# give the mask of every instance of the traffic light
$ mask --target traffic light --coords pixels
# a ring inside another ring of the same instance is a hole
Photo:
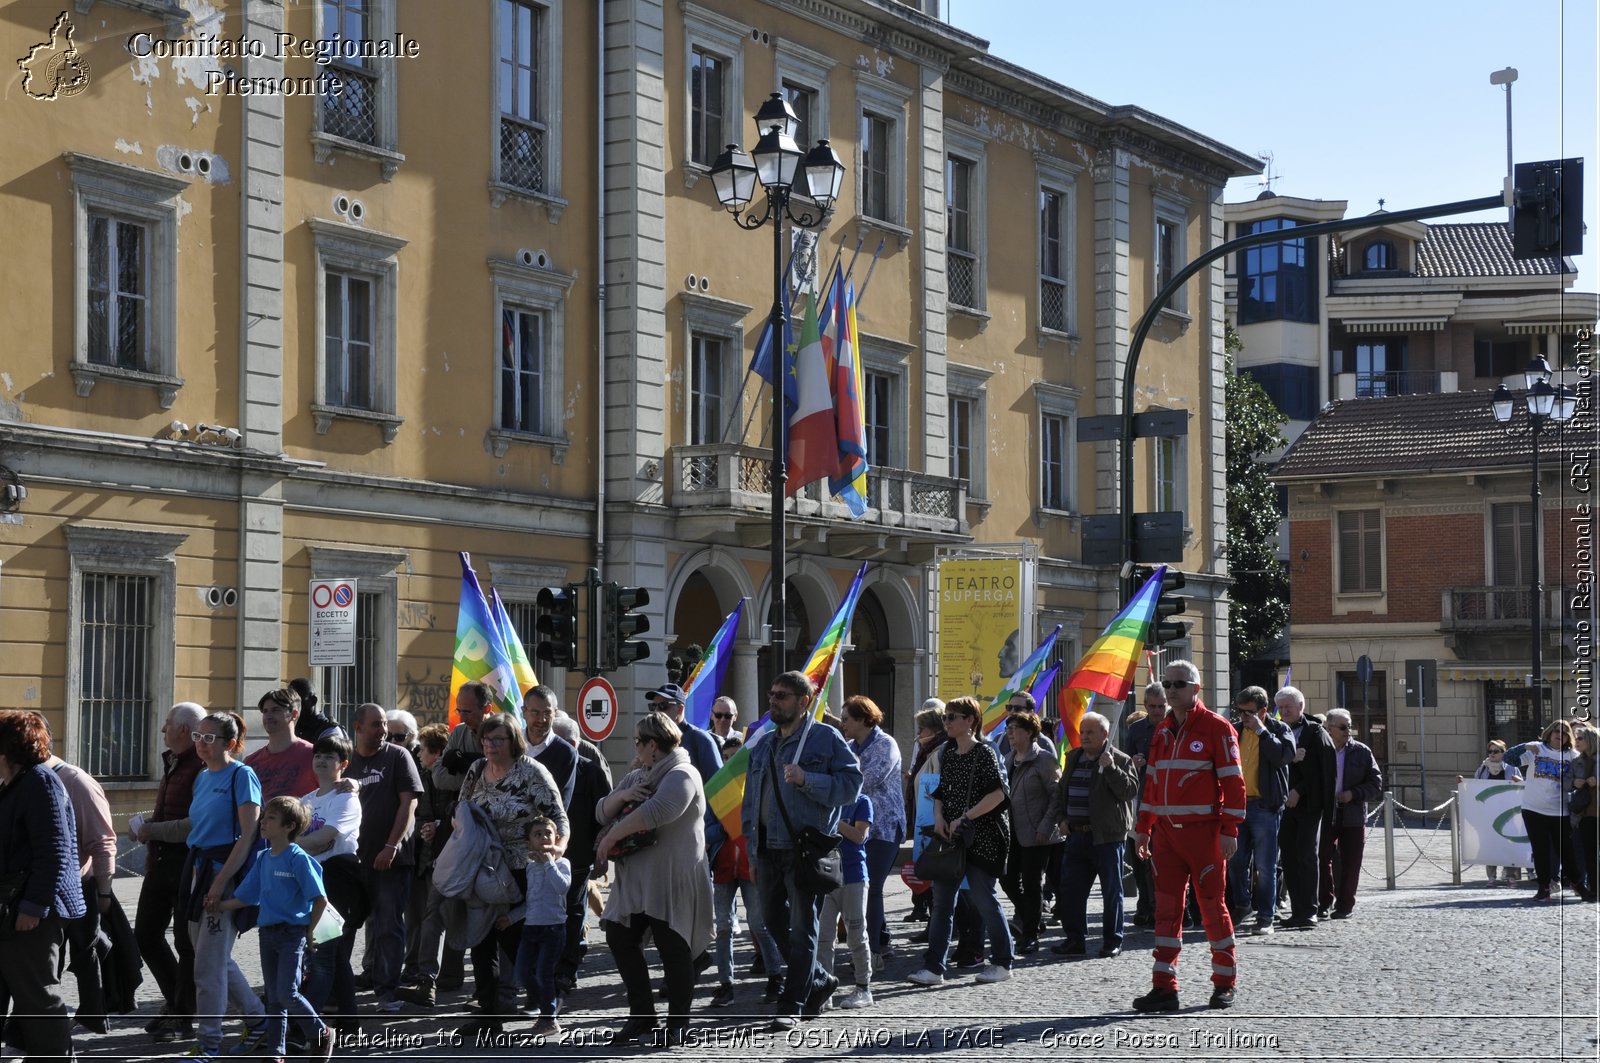
[[[1512,225],[1513,257],[1520,260],[1554,253],[1566,256],[1581,255],[1584,225],[1582,215],[1582,158],[1518,164],[1514,167]]]
[[[623,587],[614,582],[607,582],[603,587],[602,626],[602,637],[604,645],[603,662],[607,670],[622,668],[648,656],[649,644],[633,637],[649,630],[648,618],[635,610],[650,603],[647,589]]]
[[[536,599],[539,612],[536,624],[536,631],[543,636],[536,646],[536,658],[558,668],[571,669],[577,665],[577,619],[578,605],[577,584],[561,587],[548,587],[540,590]]]
[[[1160,595],[1157,600],[1154,620],[1155,626],[1150,639],[1151,645],[1160,646],[1185,639],[1193,625],[1186,621],[1170,621],[1169,617],[1186,612],[1187,596],[1180,596],[1173,593],[1185,586],[1185,576],[1181,572],[1168,567],[1163,575]],[[1136,566],[1133,571],[1135,585],[1141,585],[1157,571],[1152,567]]]

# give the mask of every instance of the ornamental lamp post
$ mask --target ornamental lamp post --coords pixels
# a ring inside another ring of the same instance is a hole
[[[1539,437],[1550,422],[1561,424],[1571,419],[1576,409],[1576,396],[1566,384],[1555,388],[1549,383],[1552,373],[1546,358],[1539,356],[1530,361],[1524,372],[1525,393],[1524,402],[1528,417],[1528,430],[1532,448],[1531,521],[1532,545],[1532,645],[1530,682],[1532,687],[1534,720],[1541,729],[1544,725],[1542,658],[1543,654],[1543,634],[1542,531]],[[1515,400],[1511,391],[1503,383],[1497,387],[1490,404],[1495,421],[1510,427],[1515,411]]]
[[[784,506],[786,493],[786,423],[782,384],[785,322],[782,297],[784,223],[812,230],[822,229],[841,190],[845,171],[842,163],[825,138],[805,153],[793,138],[799,126],[798,116],[781,93],[772,93],[754,116],[759,139],[750,153],[730,143],[714,163],[710,176],[720,204],[743,229],[754,230],[771,220],[773,224],[773,301],[769,318],[772,352],[771,554],[772,588],[770,647],[774,676],[784,670],[786,646],[786,535]],[[758,216],[752,205],[757,182],[766,192],[766,205]]]

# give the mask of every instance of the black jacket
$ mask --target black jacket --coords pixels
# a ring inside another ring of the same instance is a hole
[[[1296,747],[1290,728],[1279,719],[1263,715],[1261,721],[1266,729],[1258,738],[1259,753],[1257,786],[1263,806],[1269,811],[1278,812],[1283,809],[1290,786],[1290,768]],[[1249,725],[1243,722],[1243,715],[1235,712],[1234,721],[1242,747]]]
[[[1331,819],[1334,804],[1332,791],[1335,773],[1334,746],[1324,726],[1307,714],[1302,716],[1302,726],[1297,747],[1306,751],[1305,758],[1289,764],[1289,787],[1301,795],[1294,811],[1302,815],[1313,815],[1325,819]]]
[[[548,770],[570,815],[579,756],[575,748],[559,736],[552,733],[545,748],[532,758]]]
[[[575,876],[584,869],[593,867],[595,848],[600,833],[595,809],[599,801],[610,793],[613,785],[600,763],[586,756],[579,756],[575,766],[572,798],[568,808],[569,828],[571,833],[566,854]]]

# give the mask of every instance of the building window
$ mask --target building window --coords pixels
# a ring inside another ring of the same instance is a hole
[[[1155,287],[1158,292],[1170,283],[1177,270],[1176,263],[1178,224],[1168,219],[1160,218],[1156,224],[1156,232],[1154,265],[1155,269]]]
[[[949,475],[967,482],[968,498],[979,502],[986,500],[986,384],[989,374],[962,366],[948,365],[948,413]]]
[[[905,186],[904,131],[906,127],[906,109],[911,95],[910,91],[886,79],[860,73],[856,76],[858,107],[858,134],[859,212],[864,217],[897,226],[903,225],[905,215],[904,190]]]
[[[1239,325],[1271,320],[1285,320],[1314,323],[1318,320],[1317,297],[1318,270],[1307,246],[1307,240],[1302,238],[1249,248],[1240,252],[1238,275]],[[1240,235],[1291,229],[1298,223],[1291,219],[1267,219],[1246,225]]]
[[[724,429],[723,397],[726,386],[725,347],[720,339],[695,333],[691,338],[690,352],[691,370],[689,441],[691,445],[699,445],[721,443]]]
[[[1278,410],[1291,420],[1309,421],[1315,417],[1318,410],[1318,372],[1316,367],[1283,363],[1264,365],[1242,366],[1239,371],[1252,377],[1265,391]]]
[[[163,409],[171,406],[183,381],[176,376],[176,323],[177,197],[187,186],[187,182],[123,164],[71,153],[66,158],[72,172],[75,218],[74,242],[76,343],[71,367],[80,398],[89,396],[98,380],[107,378],[158,388]]]
[[[973,400],[963,396],[951,395],[948,400],[948,431],[950,476],[971,482],[973,469],[972,436],[975,413]]]
[[[355,710],[367,701],[382,704],[379,693],[380,668],[379,664],[380,640],[378,627],[382,604],[382,594],[358,590],[354,647],[354,663],[350,665],[325,667],[320,678],[325,713],[349,733],[353,734]]]
[[[565,298],[573,280],[572,275],[493,258],[489,263],[495,291],[497,363],[495,406],[499,413],[487,436],[490,451],[502,458],[513,442],[566,445],[561,419],[565,361],[564,326]]]
[[[797,116],[798,122],[794,138],[801,151],[808,151],[820,137],[818,122],[820,117],[818,91],[786,80],[782,84],[781,92]]]
[[[1154,245],[1152,249],[1152,297],[1169,283],[1187,263],[1187,232],[1188,200],[1166,191],[1158,190],[1153,193],[1153,221]],[[1187,284],[1172,295],[1165,308],[1181,313],[1187,312]]]
[[[1045,187],[1039,190],[1039,263],[1040,325],[1043,330],[1058,333],[1070,332],[1068,288],[1067,194],[1062,190]]]
[[[538,312],[507,307],[502,310],[501,375],[500,388],[500,427],[509,431],[538,434],[545,433],[544,412],[546,406],[545,325],[544,315]]]
[[[1068,467],[1068,419],[1058,414],[1044,413],[1041,417],[1041,503],[1043,509],[1059,511],[1070,511]]]
[[[969,159],[952,155],[947,157],[946,166],[948,281],[950,302],[955,306],[982,310],[986,304],[979,235],[981,207],[979,200],[979,164]]]
[[[149,299],[149,265],[147,255],[147,229],[142,223],[92,211],[89,216],[89,289],[88,360],[92,363],[145,372],[150,372]]]
[[[1499,380],[1509,376],[1521,374],[1530,360],[1532,347],[1528,339],[1500,339],[1479,337],[1474,340],[1474,375],[1479,378]]]
[[[895,415],[895,378],[888,374],[868,371],[864,375],[865,398],[866,406],[864,411],[868,450],[868,464],[874,469],[896,466],[893,443],[897,419]]]
[[[340,92],[318,96],[316,125],[312,137],[317,162],[326,162],[334,149],[378,159],[383,165],[383,180],[389,180],[404,157],[395,151],[398,126],[394,58],[340,55],[331,60],[326,71],[340,84]],[[351,43],[392,41],[396,32],[396,0],[323,0],[318,6],[318,39]]]
[[[1497,503],[1491,506],[1491,584],[1502,587],[1531,587],[1535,580],[1537,554],[1534,541],[1531,502]]]
[[[1154,470],[1152,480],[1154,497],[1153,501],[1154,509],[1159,512],[1179,512],[1186,508],[1186,437],[1157,437],[1152,440],[1154,460]]]
[[[737,140],[743,101],[742,52],[749,35],[749,27],[686,0],[679,5],[684,11],[686,39],[684,55],[688,85],[686,104],[687,138],[684,148],[691,169],[690,184],[713,165],[728,142]]]
[[[350,418],[380,424],[387,442],[392,441],[403,419],[396,412],[395,336],[398,293],[398,253],[406,241],[374,231],[312,218],[307,222],[314,234],[319,282],[317,310],[322,342],[318,349],[318,376],[312,409],[318,434],[327,432],[335,418]]]
[[[166,707],[172,703],[174,682],[177,548],[185,542],[186,535],[67,523],[69,571],[66,720],[65,734],[59,737],[60,748],[86,770],[105,781],[153,778],[160,769],[158,729]]]
[[[499,0],[499,25],[498,94],[500,113],[499,144],[499,178],[504,184],[536,193],[546,192],[547,111],[542,76],[546,44],[543,7],[528,3]]]
[[[1383,585],[1381,512],[1374,510],[1342,511],[1337,514],[1338,535],[1339,593],[1380,593]]]
[[[1363,268],[1365,272],[1392,271],[1396,269],[1396,258],[1394,245],[1387,240],[1373,242],[1367,245],[1364,253]]]
[[[1338,354],[1339,372],[1355,374],[1357,398],[1381,397],[1432,392],[1433,377],[1409,374],[1406,368],[1406,340],[1401,337],[1382,337],[1355,343],[1351,350]]]
[[[1388,743],[1389,728],[1387,699],[1389,687],[1386,670],[1375,670],[1368,684],[1363,685],[1355,671],[1342,671],[1335,674],[1335,705],[1345,708],[1351,713],[1355,731],[1351,736],[1367,743],[1380,763],[1387,764],[1389,760]]]
[[[1512,686],[1488,681],[1485,685],[1486,728],[1485,741],[1498,739],[1510,746],[1526,741],[1530,735],[1538,735],[1541,727],[1548,723],[1548,717],[1542,720],[1535,715],[1534,688],[1524,685]],[[1548,712],[1552,702],[1552,690],[1547,686],[1542,692],[1542,704]]]

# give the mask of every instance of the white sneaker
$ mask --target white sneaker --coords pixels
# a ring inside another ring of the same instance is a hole
[[[976,976],[976,981],[982,983],[993,983],[1002,982],[1010,979],[1012,973],[1010,968],[997,965],[988,965],[979,971]]]
[[[1258,923],[1253,932],[1255,936],[1268,936],[1275,933],[1275,926],[1270,921],[1262,923]]]
[[[873,1004],[873,997],[869,988],[861,985],[841,1000],[837,1006],[842,1009],[857,1009],[867,1007]]]
[[[910,975],[907,979],[915,984],[925,986],[935,986],[944,983],[944,975],[927,969],[922,969]]]

